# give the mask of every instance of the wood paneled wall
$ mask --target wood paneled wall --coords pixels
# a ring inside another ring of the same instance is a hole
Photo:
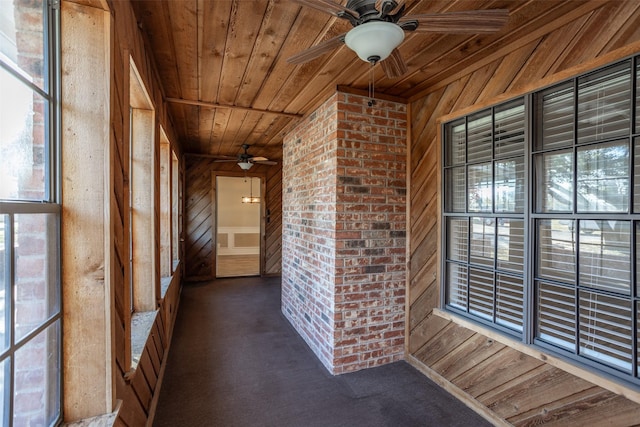
[[[63,196],[63,211],[74,214],[63,218],[61,240],[69,251],[62,257],[63,271],[73,273],[64,283],[64,421],[68,422],[112,412],[121,401],[115,426],[144,426],[152,415],[176,311],[181,283],[179,266],[164,297],[155,294],[157,315],[137,369],[131,369],[131,324],[129,274],[129,150],[130,64],[132,59],[154,107],[154,144],[159,144],[160,125],[178,157],[182,155],[164,104],[160,81],[139,29],[129,1],[94,0],[62,1],[61,38],[63,42],[63,90],[61,103],[67,113],[63,133],[65,153],[62,162],[66,182],[82,184],[66,186]],[[89,261],[86,250],[74,243],[72,232],[81,236],[97,254]],[[72,161],[75,136],[84,124],[87,130],[76,150],[77,163]],[[99,215],[93,215],[72,202],[77,199],[85,201],[84,205],[100,207]],[[152,182],[159,179],[158,155],[153,158]],[[159,199],[157,193],[151,203],[154,212],[158,210]],[[159,249],[156,245],[151,256],[157,263]],[[151,231],[159,241],[159,230],[156,226]],[[83,75],[74,71],[87,69]],[[86,178],[99,177],[99,181]],[[98,234],[103,228],[104,236]]]
[[[185,254],[186,278],[190,280],[210,280],[215,278],[215,206],[215,196],[213,192],[213,178],[215,173],[232,176],[244,176],[235,162],[214,163],[210,157],[186,156],[185,224],[186,229]],[[247,175],[264,177],[265,183],[265,221],[264,225],[265,235],[263,250],[264,259],[262,275],[279,275],[281,271],[282,209],[282,168],[280,164],[271,166],[254,165]]]
[[[560,424],[564,426],[579,425],[630,425],[640,423],[640,399],[637,393],[592,374],[588,381],[578,377],[580,371],[569,372],[558,368],[562,363],[551,363],[552,358],[505,341],[501,342],[487,330],[472,327],[438,310],[440,295],[439,265],[440,231],[440,123],[444,120],[465,114],[587,71],[640,51],[640,3],[634,1],[582,2],[570,12],[546,25],[546,34],[528,34],[502,47],[485,62],[471,64],[466,71],[434,83],[411,103],[410,274],[409,280],[408,357],[410,361],[497,424],[505,421],[514,425]],[[629,400],[609,390],[627,394]]]
[[[170,284],[164,296],[160,301],[153,324],[136,369],[125,377],[125,386],[120,397],[122,404],[118,413],[114,426],[121,427],[127,426],[129,427],[150,425],[153,420],[159,392],[169,346],[171,341],[174,321],[179,303],[181,284],[181,272],[179,268],[174,274]]]
[[[153,414],[152,406],[157,398],[157,385],[166,357],[179,298],[180,280],[180,270],[175,272],[170,286],[164,297],[157,296],[158,309],[151,333],[143,351],[138,368],[132,371],[130,358],[131,316],[129,309],[128,271],[129,209],[128,195],[130,178],[128,153],[130,136],[129,108],[132,103],[130,96],[130,60],[134,62],[136,69],[153,105],[155,122],[153,182],[159,182],[159,163],[160,125],[172,147],[180,159],[181,151],[168,115],[161,84],[151,56],[148,52],[129,1],[110,1],[109,6],[112,18],[112,38],[111,53],[113,60],[111,90],[111,141],[115,154],[111,168],[112,185],[114,193],[111,205],[111,221],[118,224],[118,229],[122,230],[113,241],[113,247],[116,254],[112,279],[116,302],[114,311],[116,334],[114,343],[117,369],[115,373],[116,397],[122,401],[115,426],[143,426]],[[155,263],[159,263],[159,246],[155,245],[153,257]],[[155,212],[159,211],[159,196],[154,197]],[[156,241],[160,240],[159,229],[155,226]],[[159,270],[155,267],[155,274],[159,276]]]
[[[264,249],[264,274],[269,275],[280,275],[282,264],[282,170],[281,166],[273,166],[266,169],[266,191],[265,195],[266,205],[265,240]]]

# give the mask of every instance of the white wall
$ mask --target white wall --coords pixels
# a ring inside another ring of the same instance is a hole
[[[217,199],[217,233],[219,237],[217,244],[218,255],[260,254],[259,240],[260,236],[260,203],[241,203],[242,196],[260,197],[261,184],[260,178],[226,177],[217,177],[216,187]],[[247,236],[251,241],[248,246],[246,240]],[[227,237],[223,240],[223,235]]]
[[[260,204],[245,204],[241,203],[241,197],[250,195],[250,188],[251,178],[235,177],[217,177],[217,195],[218,227],[257,227],[259,230],[260,220]],[[253,177],[253,196],[260,196],[261,185],[260,178]]]

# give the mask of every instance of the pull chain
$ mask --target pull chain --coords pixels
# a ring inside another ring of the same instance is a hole
[[[372,60],[368,63],[370,63],[369,70],[369,78],[368,95],[370,99],[368,103],[369,107],[370,107],[376,104],[375,97],[375,77],[374,68],[376,64],[377,60]]]

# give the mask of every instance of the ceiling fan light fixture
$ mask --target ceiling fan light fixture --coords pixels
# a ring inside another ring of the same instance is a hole
[[[345,44],[359,56],[364,62],[377,62],[386,59],[391,53],[404,39],[404,31],[400,26],[394,23],[385,21],[370,21],[357,26],[350,30],[345,37]]]
[[[240,168],[246,171],[250,169],[251,168],[253,164],[251,162],[245,161],[242,161],[237,163],[237,165],[241,167]]]

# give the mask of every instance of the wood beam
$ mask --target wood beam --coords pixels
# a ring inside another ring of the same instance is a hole
[[[64,1],[61,5],[61,45],[62,133],[61,162],[64,166],[64,178],[62,182],[62,214],[61,245],[63,321],[63,406],[64,422],[71,422],[112,412],[115,407],[115,373],[114,332],[112,264],[114,225],[109,216],[110,198],[114,193],[108,168],[113,151],[108,124],[110,124],[109,89],[113,43],[110,15],[101,9]]]
[[[171,103],[183,104],[187,105],[198,106],[214,109],[227,109],[236,110],[266,114],[271,114],[278,115],[286,117],[295,118],[300,118],[304,115],[299,114],[276,111],[257,109],[249,107],[244,107],[238,106],[228,105],[199,101],[183,99],[179,98],[166,98],[165,101]]]

